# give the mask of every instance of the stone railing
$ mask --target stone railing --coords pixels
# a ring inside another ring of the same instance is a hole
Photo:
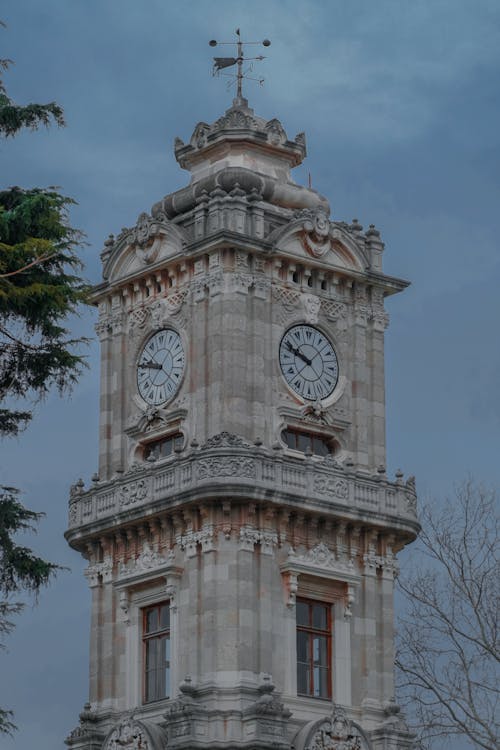
[[[326,513],[329,508],[343,511],[342,515],[359,519],[363,515],[373,518],[375,514],[390,517],[399,525],[417,528],[415,484],[412,478],[404,484],[399,474],[395,482],[388,481],[384,475],[360,472],[327,459],[297,458],[256,446],[226,445],[222,443],[208,446],[151,463],[135,465],[127,472],[109,481],[103,482],[96,481],[91,488],[86,490],[81,480],[71,488],[69,508],[69,530],[96,523],[107,518],[138,514],[146,506],[160,506],[164,509],[177,506],[181,502],[200,501],[214,497],[246,498],[302,507],[307,503],[307,510]]]

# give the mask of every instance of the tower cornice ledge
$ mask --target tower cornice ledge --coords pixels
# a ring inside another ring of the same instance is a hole
[[[124,476],[100,483],[85,492],[79,484],[72,488],[69,507],[69,528],[66,534],[67,541],[76,548],[84,546],[90,539],[143,518],[170,512],[191,503],[196,505],[229,499],[236,503],[256,502],[294,511],[391,531],[405,544],[416,537],[420,529],[416,515],[416,495],[413,482],[391,482],[375,474],[345,469],[328,461],[301,460],[285,455],[274,455],[264,449],[239,447],[221,448],[200,451],[142,466],[136,466]]]

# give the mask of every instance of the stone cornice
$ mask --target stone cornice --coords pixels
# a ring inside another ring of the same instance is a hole
[[[265,503],[292,510],[389,529],[405,541],[413,539],[419,530],[416,514],[416,496],[413,482],[390,482],[378,475],[356,472],[328,462],[311,459],[302,460],[260,447],[235,445],[193,450],[152,464],[135,465],[132,471],[106,482],[98,482],[86,492],[80,484],[73,486],[70,498],[68,541],[78,548],[88,539],[136,520],[147,514],[167,512],[189,503],[199,503],[230,498],[234,501]]]

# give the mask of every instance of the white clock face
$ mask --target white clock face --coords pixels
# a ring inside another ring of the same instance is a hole
[[[293,326],[286,332],[281,341],[279,351],[280,366],[284,377],[289,386],[300,396],[304,399],[312,401],[325,399],[331,395],[337,384],[339,371],[337,358],[334,348],[326,336],[313,326],[303,324]]]
[[[142,349],[137,367],[137,384],[140,395],[149,405],[160,405],[171,399],[179,388],[185,368],[185,354],[180,335],[174,329],[166,328],[156,332],[146,343]]]

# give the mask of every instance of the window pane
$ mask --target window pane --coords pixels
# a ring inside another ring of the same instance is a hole
[[[153,670],[146,673],[146,701],[150,701],[155,699],[156,695],[155,694],[155,682],[156,672]]]
[[[157,608],[147,610],[146,615],[146,632],[149,633],[158,630],[158,612]]]
[[[320,456],[324,456],[328,455],[330,451],[329,452],[328,446],[324,440],[324,439],[317,437],[313,437],[313,453]]]
[[[161,665],[169,664],[170,660],[170,640],[169,636],[168,636],[161,639]]]
[[[315,665],[327,666],[328,661],[328,657],[327,638],[324,636],[313,636],[313,661]]]
[[[298,433],[298,450],[304,452],[311,447],[311,440],[310,435],[302,433]]]
[[[161,455],[164,456],[168,456],[172,453],[173,445],[173,440],[170,438],[162,442],[161,447]]]
[[[318,604],[314,604],[312,608],[312,624],[314,628],[325,630],[327,629],[327,607],[323,605]]]
[[[310,638],[309,634],[301,631],[297,631],[297,660],[301,662],[305,662],[309,661],[310,657],[310,650],[309,648]]]
[[[169,605],[162,605],[160,609],[160,629],[162,630],[169,629],[170,625],[170,610]]]
[[[283,438],[289,448],[294,449],[295,447],[295,435],[291,432],[287,430],[283,432]]]
[[[151,639],[146,642],[146,671],[155,669],[157,661],[157,643],[156,639]]]
[[[170,667],[166,667],[163,672],[162,695],[162,697],[170,697]]]
[[[314,667],[313,676],[313,695],[317,697],[328,698],[328,672],[325,668]]]
[[[309,626],[309,606],[307,603],[298,601],[296,605],[296,617],[298,625]]]
[[[310,682],[310,675],[308,667],[304,664],[298,663],[297,666],[297,692],[300,694],[310,694],[309,680]]]

